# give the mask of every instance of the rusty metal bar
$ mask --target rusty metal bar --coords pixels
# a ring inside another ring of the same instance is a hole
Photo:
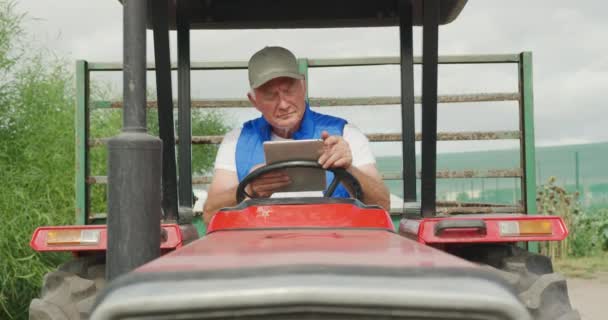
[[[381,56],[379,57],[339,58],[308,58],[309,67],[346,67],[384,65],[398,65],[401,58],[392,56]],[[485,55],[454,55],[440,56],[438,60],[438,64],[474,64],[489,63],[493,64],[508,63],[518,63],[520,58],[518,54],[489,54]],[[245,70],[247,67],[247,61],[217,61],[215,62],[192,62],[191,67],[192,70]],[[121,71],[123,65],[119,62],[90,62],[90,71]],[[417,56],[413,58],[414,64],[421,64],[422,58]],[[155,63],[147,63],[147,70],[155,70]],[[177,68],[177,64],[172,62],[171,67],[175,71]]]
[[[480,131],[478,132],[441,132],[437,134],[437,141],[471,141],[494,140],[516,140],[520,138],[520,131]],[[365,134],[371,142],[396,142],[401,141],[401,135],[398,133],[371,133],[373,134]],[[209,136],[192,136],[192,144],[219,144],[223,141],[223,136],[217,135],[211,135]],[[107,138],[89,139],[89,147],[98,147],[107,143]],[[416,141],[421,141],[421,133],[416,133]],[[179,143],[179,139],[176,138],[176,143]]]
[[[436,209],[437,214],[451,215],[462,214],[494,214],[505,213],[503,214],[521,213],[523,212],[523,208],[519,206],[497,207],[484,206],[478,207],[469,206],[463,207],[441,207],[438,205]]]
[[[494,203],[474,202],[470,202],[450,201],[439,200],[436,202],[438,206],[443,207],[512,207],[515,205],[511,204]],[[524,207],[518,206],[522,208]]]
[[[490,131],[488,132],[460,132],[452,133],[446,132],[437,134],[437,141],[470,141],[493,140],[507,140],[511,139],[515,140],[520,138],[520,131]],[[375,133],[366,135],[371,142],[396,142],[401,141],[401,135],[396,133]],[[212,136],[192,136],[192,144],[220,144],[224,136],[214,135]],[[98,138],[89,140],[89,147],[95,147],[107,144],[107,138]],[[421,141],[421,133],[416,133],[416,140]],[[176,138],[176,143],[179,143],[179,139]]]
[[[392,105],[399,105],[401,101],[400,97],[394,96],[380,96],[376,97],[368,97],[346,98],[333,97],[311,98],[309,99],[311,107],[336,107],[359,106]],[[519,101],[520,93],[474,93],[472,94],[446,95],[438,95],[438,103],[453,103],[484,102]],[[251,107],[251,103],[245,99],[217,99],[209,100],[192,100],[191,105],[192,108],[247,108]],[[91,106],[96,109],[105,108],[122,108],[122,101],[94,101]],[[148,101],[147,108],[157,108],[157,101]],[[421,104],[421,97],[417,96],[413,101],[417,104]],[[175,101],[173,106],[178,107]]]
[[[437,133],[437,141],[456,141],[479,140],[497,140],[520,139],[520,131],[481,131],[479,132],[443,132]],[[388,133],[374,133],[366,135],[371,142],[382,142],[401,141],[400,134]],[[416,133],[416,141],[421,141],[422,138],[421,133]]]
[[[458,171],[452,170],[441,170],[437,171],[436,176],[437,179],[447,179],[470,178],[518,178],[523,176],[522,172],[520,168],[513,169],[501,169],[479,170],[462,170]],[[86,184],[107,184],[107,176],[88,176],[86,180]],[[212,178],[211,176],[194,176],[192,179],[192,185],[210,184]],[[398,172],[389,172],[380,174],[384,180],[401,180],[404,176]],[[415,175],[419,179],[421,175],[419,170]],[[448,205],[448,201],[441,204],[444,205]]]
[[[345,67],[364,66],[387,65],[397,65],[401,62],[399,57],[385,56],[383,57],[347,58],[331,58],[309,59],[309,67]],[[438,61],[439,64],[469,64],[492,63],[519,63],[519,56],[516,54],[490,54],[488,55],[455,55],[439,56]],[[422,57],[416,55],[413,60],[414,64],[422,64]]]
[[[520,177],[523,175],[521,169],[517,168],[513,169],[501,169],[479,170],[463,170],[459,171],[447,170],[438,170],[436,177],[442,179],[465,178],[505,178]]]
[[[215,135],[217,136],[193,136],[192,139],[192,144],[219,144],[223,141],[223,136]]]
[[[247,61],[219,61],[215,62],[191,62],[191,70],[243,70],[247,69]],[[118,62],[91,62],[91,71],[122,71],[122,63]],[[156,69],[154,63],[147,63],[147,70],[152,71]],[[177,70],[177,63],[172,61],[171,66],[171,70]]]

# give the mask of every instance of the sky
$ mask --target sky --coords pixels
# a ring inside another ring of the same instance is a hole
[[[608,9],[608,3],[598,0],[576,1],[470,0],[454,22],[439,28],[439,55],[517,53],[530,50],[533,54],[535,135],[537,146],[600,142],[608,141],[607,119],[608,63],[608,21],[605,14]],[[117,0],[18,0],[17,9],[28,14],[23,26],[36,46],[71,63],[77,59],[119,62],[122,58],[122,7]],[[214,31],[193,31],[191,35],[191,56],[193,61],[217,61],[246,60],[256,51],[267,45],[280,45],[290,49],[299,57],[317,58],[399,56],[398,28],[370,28],[362,29]],[[399,96],[399,69],[395,66],[314,69],[309,72],[309,93],[311,97],[386,96]],[[441,104],[438,110],[438,132],[512,130],[518,129],[517,106],[516,102]],[[439,94],[457,94],[491,92],[515,92],[517,88],[517,74],[515,65],[470,65],[466,66],[439,66]],[[192,73],[192,98],[244,98],[248,88],[246,71],[208,71]],[[398,106],[383,106],[375,108],[372,115],[358,108],[322,109],[332,114],[345,117],[365,132],[400,132],[400,115]],[[479,142],[439,142],[438,152],[452,152],[517,147],[518,141],[483,141]],[[92,82],[108,85],[119,97],[122,86],[120,73],[92,75]],[[258,114],[252,109],[238,111],[224,110],[229,125],[236,125]],[[383,155],[399,155],[399,143],[379,143],[374,145],[374,152]],[[414,55],[421,55],[421,29],[417,28],[414,34]],[[152,33],[148,32],[148,60],[153,61]],[[171,59],[176,57],[176,34],[171,32]],[[415,90],[420,94],[420,68],[415,68]],[[420,106],[418,106],[417,132],[420,130]],[[148,84],[153,87],[154,75],[149,73]]]

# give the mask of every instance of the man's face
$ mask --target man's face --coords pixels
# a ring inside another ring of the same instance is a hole
[[[261,112],[263,116],[271,125],[276,133],[280,135],[285,134],[289,136],[298,129],[305,110],[305,85],[304,80],[300,80],[287,77],[280,77],[269,81],[258,88],[254,89],[254,95],[249,94],[249,98],[253,105]]]

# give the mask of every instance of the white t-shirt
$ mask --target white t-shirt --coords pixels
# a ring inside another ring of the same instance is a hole
[[[375,158],[371,151],[369,141],[365,135],[356,127],[350,124],[345,124],[343,131],[343,137],[350,147],[353,160],[352,165],[356,167],[368,164],[375,164]],[[241,128],[235,128],[226,134],[219,148],[215,163],[215,169],[222,169],[236,172],[236,160],[235,162],[236,146],[241,132]],[[271,140],[286,140],[278,136],[272,133]]]

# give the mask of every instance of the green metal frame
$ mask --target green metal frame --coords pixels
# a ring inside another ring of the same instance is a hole
[[[305,93],[306,98],[307,102],[309,98],[308,91],[309,93],[308,82],[308,59],[304,58],[300,58],[302,59],[298,59],[298,68],[300,73],[304,75],[306,84],[306,91]]]
[[[439,102],[486,101],[501,101],[517,99],[519,103],[520,132],[515,136],[511,134],[504,137],[496,133],[492,136],[487,136],[486,139],[520,139],[521,195],[523,208],[527,214],[537,214],[536,200],[536,183],[534,125],[532,58],[532,52],[523,52],[519,54],[439,56],[439,64],[500,64],[505,63],[518,65],[519,91],[513,98],[510,94],[469,95],[440,97]],[[89,74],[93,71],[122,71],[122,63],[98,63],[79,60],[76,64],[76,84],[77,92],[75,136],[76,146],[76,224],[86,224],[90,222],[90,183],[104,183],[103,178],[89,177],[89,108],[113,108],[115,103],[108,101],[89,101]],[[369,57],[362,58],[318,59],[302,58],[298,60],[299,69],[305,76],[308,84],[308,68],[315,67],[370,66],[377,65],[399,65],[399,57]],[[364,105],[387,104],[398,103],[398,97],[371,97],[373,98],[309,99],[313,103],[324,103],[330,105],[338,105],[342,103],[351,103]],[[247,69],[247,61],[232,61],[230,62],[192,62],[191,70],[210,70]],[[378,135],[369,140],[380,141],[394,140],[386,135]],[[538,251],[538,243],[530,243],[528,248],[533,251]],[[397,179],[401,176],[385,175],[384,179]],[[414,57],[414,63],[419,65],[422,61],[420,57]],[[445,178],[457,178],[462,177],[448,173]],[[153,64],[148,64],[149,71],[155,69]],[[171,68],[177,69],[174,63]],[[230,104],[240,103],[236,101]],[[210,137],[213,141],[218,140]],[[308,100],[308,89],[306,95]]]
[[[82,226],[88,222],[90,203],[90,188],[87,179],[89,175],[89,159],[88,155],[89,151],[88,145],[89,135],[89,75],[88,62],[79,59],[76,63],[76,106],[75,129],[75,140],[76,148],[75,157],[76,175],[75,179],[76,201],[75,223]]]
[[[527,214],[532,215],[537,215],[536,194],[536,167],[534,125],[533,79],[532,64],[532,52],[524,52],[520,54],[519,69],[519,90],[521,95],[520,102],[520,130],[523,136],[520,140],[520,153],[521,157],[520,164],[522,168],[523,175],[521,183],[522,198],[523,204]],[[539,246],[538,242],[528,242],[528,249],[533,252],[539,253]]]

